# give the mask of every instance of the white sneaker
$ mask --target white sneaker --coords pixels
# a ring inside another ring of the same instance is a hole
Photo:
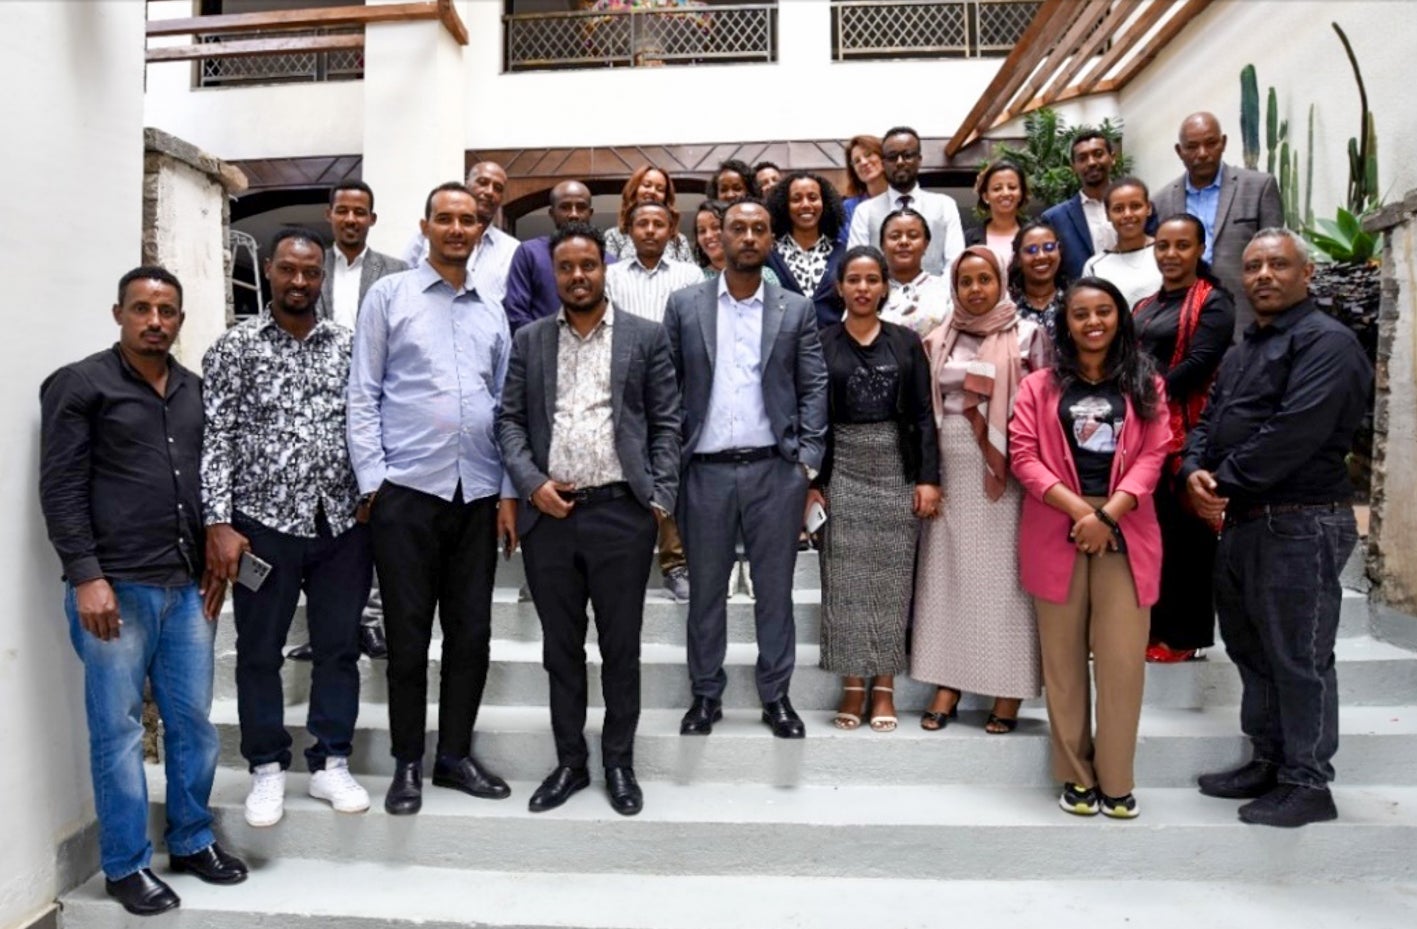
[[[341,757],[328,757],[324,769],[312,773],[308,788],[309,795],[316,799],[329,801],[335,811],[345,813],[359,813],[370,809],[370,799],[366,790],[355,781],[348,769],[348,759]]]
[[[273,826],[283,818],[285,785],[286,776],[278,762],[270,762],[256,767],[252,774],[251,788],[245,802],[245,818],[248,824],[254,827],[264,827]]]

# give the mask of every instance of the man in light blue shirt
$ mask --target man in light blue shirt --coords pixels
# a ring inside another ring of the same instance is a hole
[[[504,471],[495,430],[510,353],[510,332],[504,315],[481,298],[466,266],[480,221],[473,196],[460,182],[449,182],[430,193],[421,227],[429,245],[428,255],[415,269],[379,280],[369,292],[359,315],[348,389],[349,444],[364,513],[371,526],[375,562],[383,591],[388,652],[388,697],[392,751],[398,765],[384,803],[389,814],[412,814],[420,810],[426,719],[427,661],[435,607],[443,632],[438,739],[432,783],[484,798],[501,799],[511,794],[505,782],[471,758],[471,737],[487,676],[491,627],[491,601],[499,537],[508,552],[516,546],[516,494]]]
[[[1202,257],[1207,262],[1212,261],[1215,238],[1215,224],[1225,165],[1221,162],[1210,183],[1202,187],[1197,187],[1189,175],[1185,176],[1186,204],[1186,212],[1201,220],[1205,231],[1205,245]]]

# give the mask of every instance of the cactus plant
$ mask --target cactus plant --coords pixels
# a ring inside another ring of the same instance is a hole
[[[1308,114],[1308,128],[1305,158],[1304,215],[1304,228],[1312,227],[1314,223],[1314,215],[1312,207],[1313,169],[1313,145],[1314,137],[1315,105],[1311,103]]]
[[[1271,86],[1268,91],[1267,102],[1266,119],[1267,174],[1275,174],[1277,153],[1281,135],[1279,125],[1277,95],[1275,88]]]
[[[1245,167],[1252,170],[1257,168],[1260,148],[1259,141],[1259,102],[1256,72],[1253,64],[1248,64],[1241,70],[1241,130],[1243,146],[1243,158]]]
[[[1340,39],[1355,76],[1360,98],[1360,130],[1358,136],[1349,140],[1348,149],[1349,165],[1348,210],[1356,215],[1362,215],[1365,211],[1377,206],[1379,202],[1375,120],[1369,108],[1366,89],[1356,55],[1346,34],[1337,23],[1333,21],[1332,27]]]

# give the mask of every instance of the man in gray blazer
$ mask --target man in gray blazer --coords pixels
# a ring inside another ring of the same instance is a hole
[[[1203,257],[1234,298],[1236,309],[1235,342],[1256,317],[1244,293],[1242,269],[1244,250],[1257,230],[1284,226],[1283,207],[1275,178],[1270,174],[1225,164],[1222,160],[1227,140],[1215,115],[1200,111],[1183,120],[1175,150],[1186,168],[1186,173],[1157,192],[1152,201],[1159,221],[1180,212],[1197,216],[1205,226],[1207,242]]]
[[[680,725],[682,734],[708,734],[721,715],[725,677],[727,584],[741,534],[756,590],[755,617],[759,653],[755,678],[765,721],[779,738],[801,738],[805,730],[788,697],[796,645],[791,588],[807,487],[823,460],[827,420],[827,376],[811,300],[762,281],[762,267],[773,245],[769,212],[759,201],[748,199],[732,203],[725,215],[722,234],[727,265],[721,277],[676,292],[669,297],[664,320],[683,396],[683,473],[677,513],[689,565],[688,663],[694,702]]]
[[[587,745],[583,733],[587,710],[585,641],[588,600],[593,606],[602,661],[602,689],[606,709],[601,751],[611,805],[619,814],[635,815],[644,802],[633,772],[633,745],[640,709],[640,639],[646,588],[659,521],[673,511],[679,480],[680,401],[668,341],[661,325],[615,309],[605,297],[604,242],[598,230],[577,221],[560,227],[548,243],[562,309],[522,327],[515,335],[497,428],[504,464],[520,498],[531,505],[519,507],[518,524],[530,591],[542,626],[544,663],[550,679],[550,708],[559,764],[529,800],[532,813],[553,809],[589,784]]]

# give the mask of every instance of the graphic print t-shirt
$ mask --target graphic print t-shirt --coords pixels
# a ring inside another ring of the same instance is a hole
[[[1064,393],[1060,403],[1059,414],[1076,464],[1082,496],[1108,497],[1112,465],[1125,414],[1125,401],[1114,381],[1093,385],[1077,379]]]

